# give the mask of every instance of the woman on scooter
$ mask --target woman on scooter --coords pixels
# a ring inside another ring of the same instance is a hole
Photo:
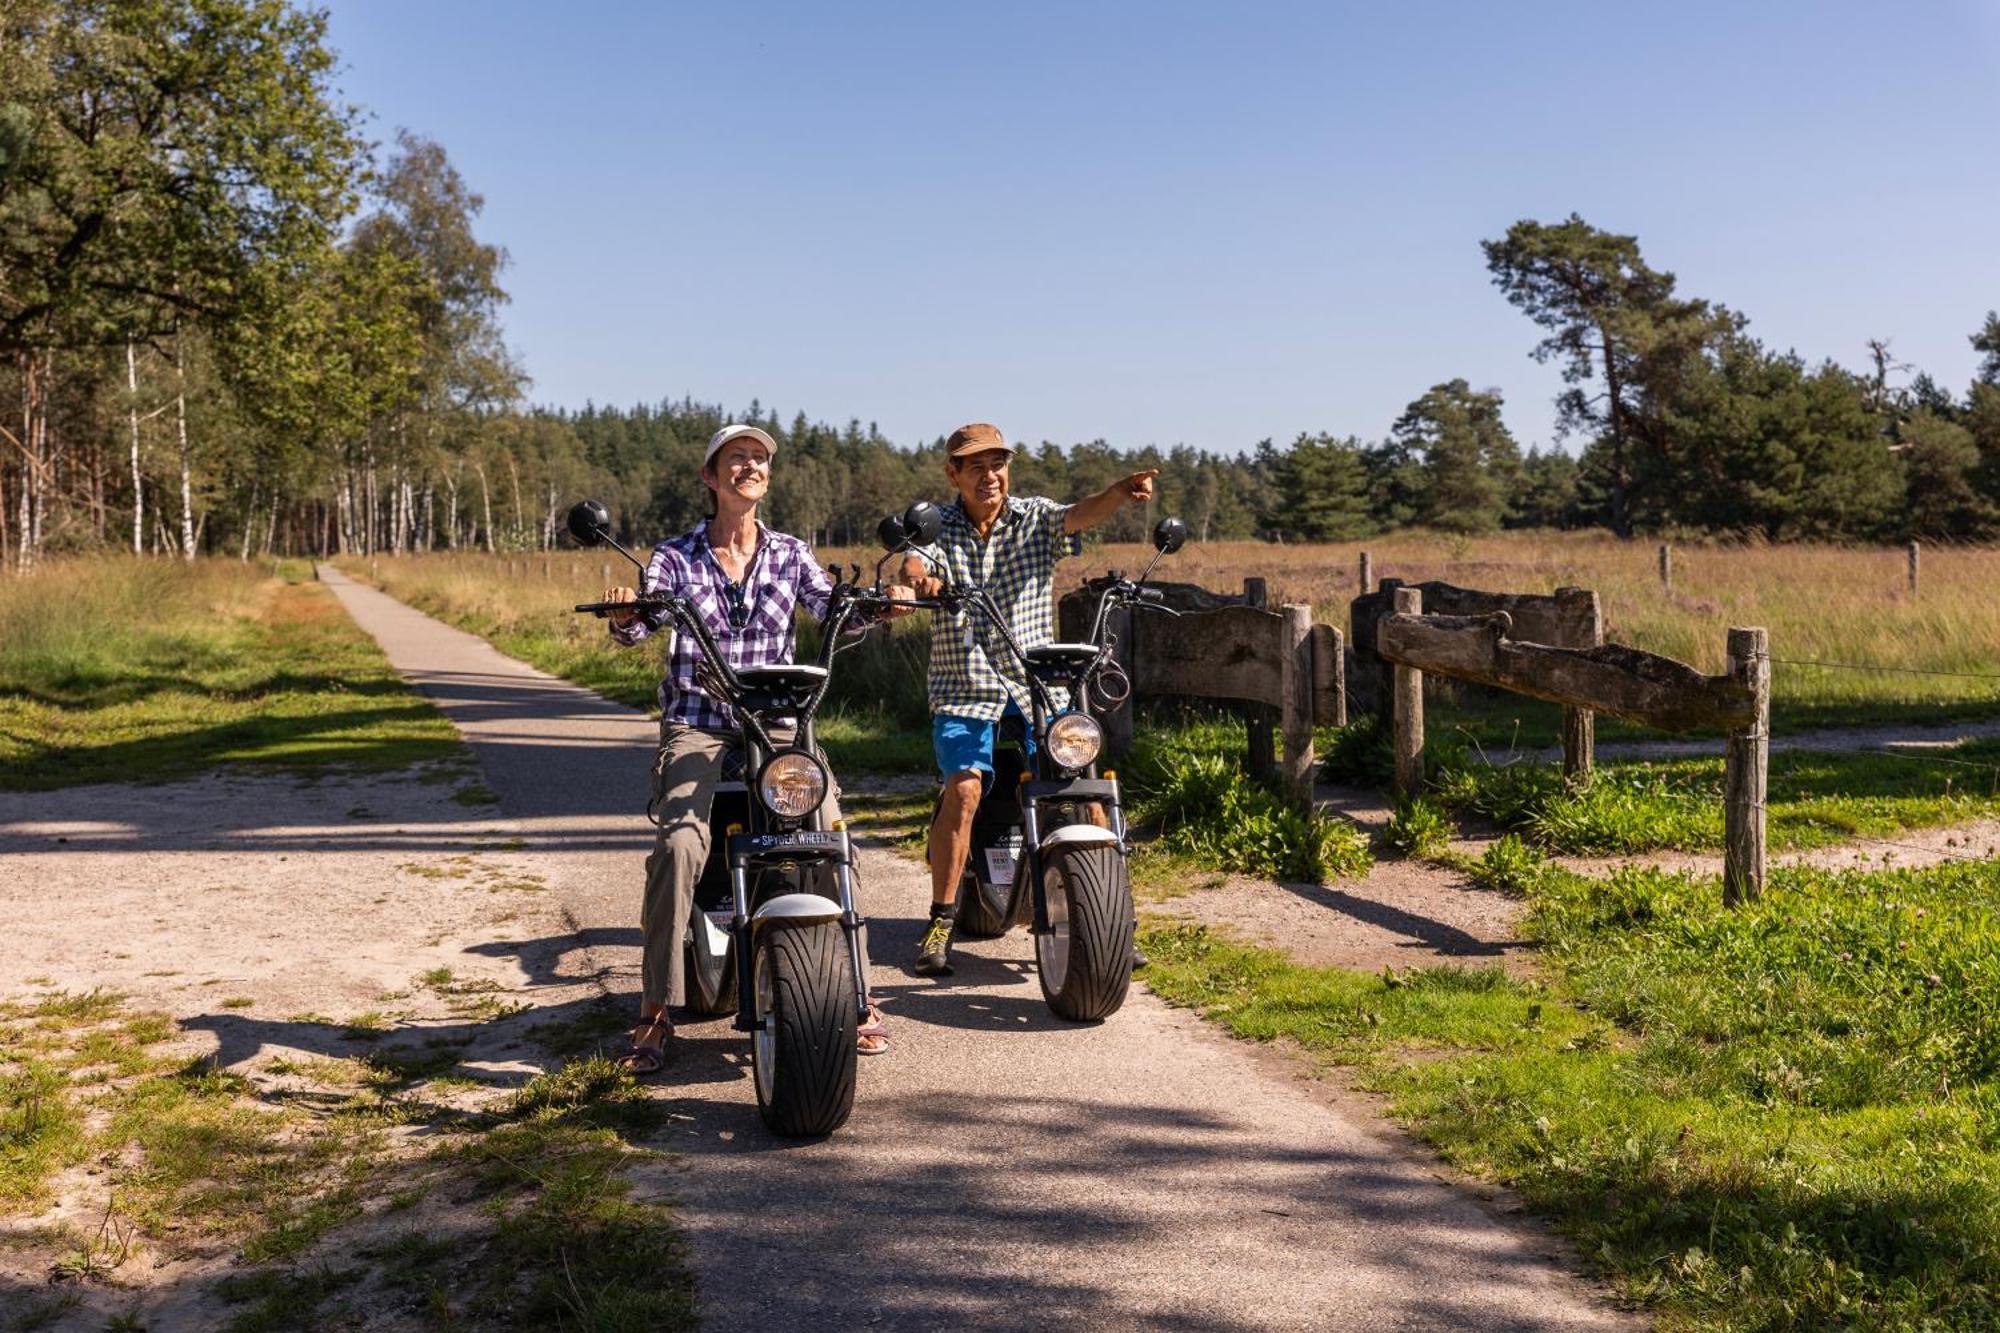
[[[1014,450],[995,425],[972,422],[953,431],[947,442],[944,472],[958,498],[944,510],[943,528],[930,553],[958,583],[982,587],[991,596],[1023,649],[1052,641],[1054,628],[1052,585],[1055,563],[1071,549],[1067,538],[1105,522],[1126,503],[1150,500],[1158,468],[1138,471],[1071,505],[1043,497],[1021,498],[1009,495],[1009,470]],[[995,736],[1002,719],[1026,713],[1030,695],[1020,664],[996,643],[989,654],[986,638],[991,629],[966,610],[957,615],[933,614],[929,693],[936,763],[945,784],[927,848],[933,886],[929,920],[913,969],[920,976],[948,975],[956,896],[971,845],[975,814],[992,773]],[[916,556],[905,562],[904,577],[920,597],[936,596],[940,583]]]
[[[791,663],[795,649],[794,611],[801,604],[823,620],[832,584],[804,540],[766,528],[756,517],[767,490],[776,443],[766,431],[750,425],[727,425],[712,437],[699,475],[712,494],[712,515],[686,534],[657,544],[644,577],[645,591],[670,590],[693,605],[733,668]],[[736,723],[728,706],[700,687],[695,676],[696,649],[686,635],[676,635],[659,690],[660,740],[652,777],[652,808],[658,827],[654,849],[647,859],[641,918],[643,960],[641,1013],[620,1063],[636,1074],[654,1073],[671,1060],[674,1030],[668,1007],[685,1003],[683,940],[697,885],[710,851],[709,812],[726,756],[736,739]],[[646,639],[654,628],[631,611],[610,613],[612,638],[627,647]],[[879,1054],[889,1047],[879,1011],[871,1003],[857,1040],[861,1054]],[[606,589],[605,602],[630,602],[637,594],[629,586]],[[830,818],[838,820],[837,789],[827,794]]]

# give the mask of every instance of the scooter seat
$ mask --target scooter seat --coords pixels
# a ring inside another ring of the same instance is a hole
[[[828,676],[828,669],[814,665],[798,664],[780,664],[740,668],[735,672],[745,686],[754,689],[787,689],[805,691],[816,689]]]
[[[1086,665],[1098,656],[1099,650],[1098,645],[1087,643],[1048,643],[1026,649],[1024,655],[1029,664],[1039,666],[1079,667]]]

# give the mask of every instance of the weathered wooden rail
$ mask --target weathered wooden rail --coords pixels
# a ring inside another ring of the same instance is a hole
[[[1459,618],[1506,614],[1518,639],[1558,648],[1589,650],[1603,645],[1602,616],[1597,593],[1577,587],[1558,588],[1553,595],[1492,593],[1435,581],[1412,585],[1393,578],[1383,580],[1379,590],[1353,599],[1350,615],[1356,674],[1370,673],[1379,710],[1385,719],[1389,716],[1390,666],[1377,651],[1377,629],[1383,618],[1391,614],[1398,589],[1416,587],[1428,612]],[[1594,721],[1591,709],[1565,706],[1561,722],[1564,773],[1575,777],[1588,776],[1594,762]]]
[[[1425,587],[1389,587],[1393,600],[1389,614],[1372,620],[1369,637],[1372,653],[1393,668],[1390,697],[1398,794],[1415,795],[1423,784],[1423,674],[1435,673],[1549,700],[1585,714],[1606,713],[1670,732],[1722,727],[1726,731],[1724,900],[1731,904],[1757,897],[1764,886],[1766,859],[1765,803],[1769,732],[1769,648],[1765,628],[1730,629],[1728,637],[1729,671],[1712,677],[1674,660],[1613,643],[1566,648],[1515,635],[1522,629],[1509,609],[1459,614],[1431,606]],[[1596,621],[1596,596],[1569,589],[1531,604],[1538,612],[1544,603],[1567,598],[1580,622],[1584,596]],[[1494,593],[1442,598],[1450,607],[1503,599]],[[1565,726],[1565,758],[1569,759],[1570,726]],[[1357,610],[1357,658],[1361,637]]]

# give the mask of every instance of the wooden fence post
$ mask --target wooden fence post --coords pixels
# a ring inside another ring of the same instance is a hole
[[[1728,738],[1725,771],[1725,862],[1723,876],[1724,905],[1733,906],[1761,897],[1766,871],[1766,804],[1769,725],[1770,665],[1766,628],[1731,628],[1727,633],[1729,675],[1752,693],[1754,713],[1748,730],[1733,730]]]
[[[1258,778],[1270,774],[1277,764],[1274,740],[1277,711],[1268,705],[1252,703],[1245,706],[1248,737],[1247,756],[1249,772]],[[1268,595],[1266,579],[1252,576],[1244,579],[1245,605],[1256,608],[1266,608]]]
[[[1907,544],[1907,578],[1909,595],[1913,601],[1918,596],[1920,567],[1920,543],[1913,539]]]
[[[611,571],[610,562],[603,562],[601,565],[601,577],[603,586],[608,588]]]
[[[1562,713],[1562,733],[1563,767],[1566,780],[1588,782],[1594,767],[1594,713],[1589,709],[1564,706]],[[1594,590],[1588,594],[1590,627],[1588,647],[1597,647],[1603,644],[1602,618],[1599,598]]]
[[[1372,559],[1370,552],[1364,550],[1359,553],[1359,594],[1365,595],[1374,590]]]
[[[1658,549],[1658,569],[1660,582],[1665,593],[1671,594],[1673,590],[1672,563],[1671,545],[1663,542]]]
[[[1395,767],[1394,790],[1399,797],[1412,798],[1421,792],[1424,780],[1423,672],[1397,663],[1393,668],[1391,687]],[[1393,613],[1417,615],[1422,613],[1422,590],[1414,587],[1397,587],[1394,592]]]
[[[1345,662],[1345,635],[1337,626],[1315,626],[1313,633],[1313,662],[1316,724],[1344,728],[1348,722]],[[1330,716],[1320,705],[1330,699]]]
[[[1313,787],[1314,751],[1313,733],[1314,675],[1311,646],[1311,607],[1289,603],[1283,607],[1283,627],[1280,658],[1281,727],[1284,743],[1283,773],[1286,789],[1293,797],[1310,807]]]

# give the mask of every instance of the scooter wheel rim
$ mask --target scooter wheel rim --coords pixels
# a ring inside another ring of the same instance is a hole
[[[1071,942],[1067,884],[1059,873],[1051,873],[1045,883],[1045,893],[1049,932],[1036,938],[1037,959],[1045,982],[1051,990],[1060,991],[1065,983],[1069,966]]]
[[[771,1104],[773,1093],[772,1081],[777,1059],[777,1040],[773,1016],[775,1004],[775,982],[769,949],[760,945],[755,949],[753,1030],[751,1043],[753,1075],[760,1104],[767,1106]]]

